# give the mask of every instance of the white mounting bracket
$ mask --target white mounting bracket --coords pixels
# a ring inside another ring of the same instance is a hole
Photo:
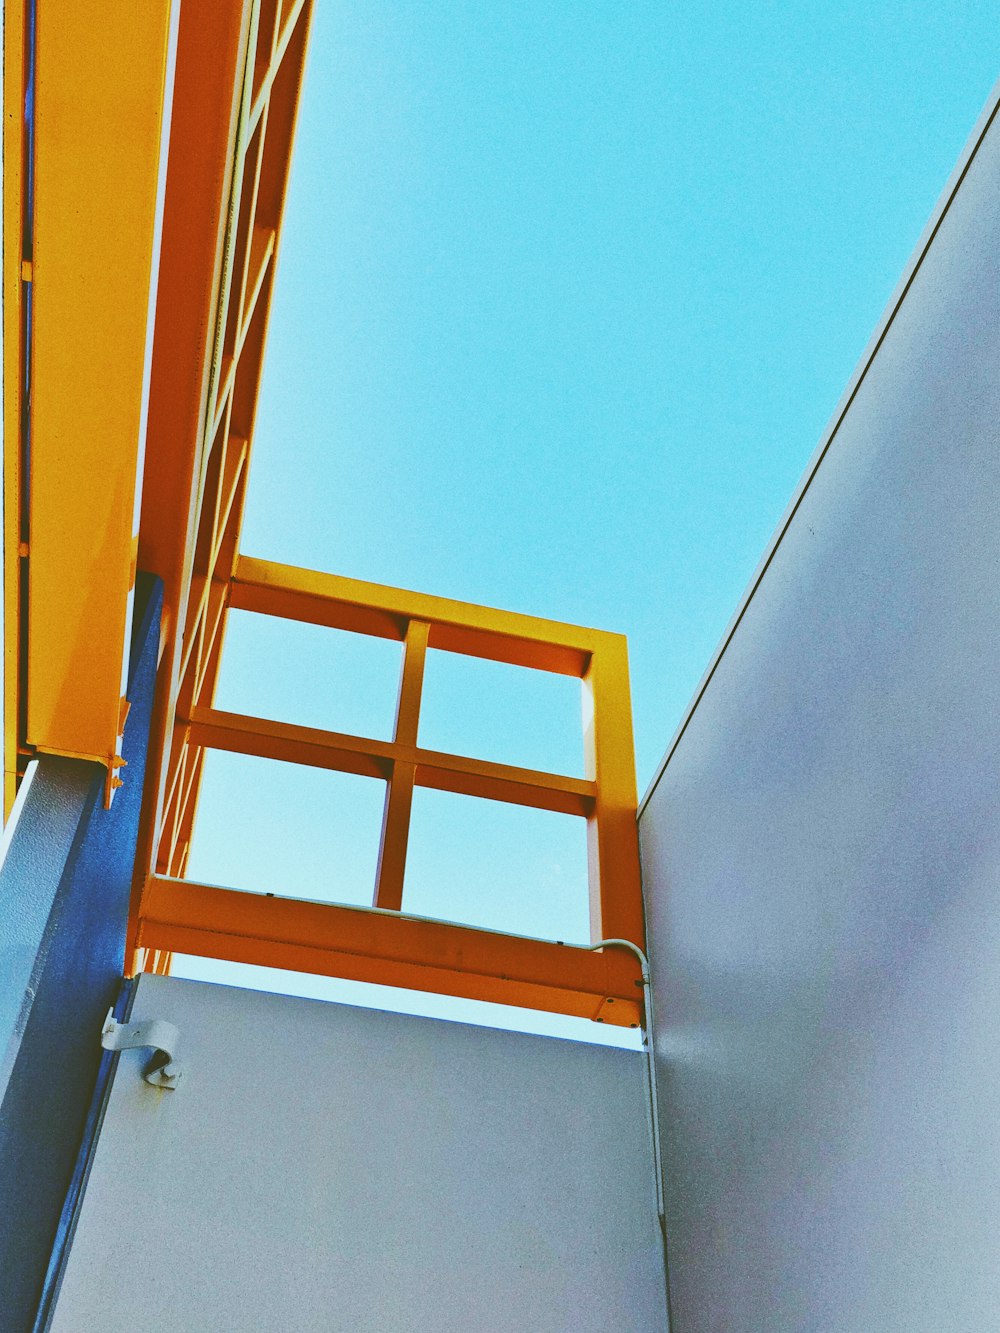
[[[113,1018],[113,1010],[109,1010],[101,1035],[101,1045],[106,1050],[117,1051],[150,1047],[154,1050],[154,1054],[143,1076],[148,1083],[159,1088],[175,1089],[181,1076],[181,1069],[175,1059],[181,1037],[178,1028],[165,1020],[153,1020],[131,1024],[120,1024]]]

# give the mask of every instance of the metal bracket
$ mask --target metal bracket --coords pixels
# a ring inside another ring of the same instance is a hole
[[[175,1089],[181,1076],[181,1070],[175,1059],[180,1040],[179,1029],[165,1020],[151,1020],[139,1023],[121,1024],[113,1018],[113,1010],[109,1010],[101,1035],[101,1045],[106,1050],[117,1051],[150,1047],[154,1050],[154,1054],[143,1076],[147,1082],[154,1086],[167,1089]]]
[[[638,1028],[640,1024],[641,1012],[638,1003],[628,1000],[617,999],[613,996],[606,996],[600,1003],[592,1017],[592,1021],[624,1027]]]
[[[104,808],[108,811],[111,807],[115,791],[124,785],[124,780],[120,775],[120,770],[127,766],[128,761],[116,752],[107,759],[107,770],[104,786]],[[117,739],[120,747],[123,738],[120,734]]]

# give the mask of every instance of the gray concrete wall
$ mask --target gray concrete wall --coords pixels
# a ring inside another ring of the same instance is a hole
[[[645,805],[640,826],[655,983],[674,1333],[955,1333],[996,1328],[1000,1304],[1000,634],[1000,127],[990,123],[995,97],[814,463]]]
[[[143,976],[130,1019],[162,1018],[180,1027],[183,1076],[177,1091],[160,1091],[142,1081],[143,1053],[127,1051],[119,1059],[52,1322],[54,1333],[124,1333],[145,1322],[166,1333],[204,1330],[339,1333],[661,1333],[665,1325],[663,1262],[656,1211],[644,1056],[634,1052],[175,979]]]

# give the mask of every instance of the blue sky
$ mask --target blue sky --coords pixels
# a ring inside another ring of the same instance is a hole
[[[682,5],[646,0],[318,2],[269,337],[242,548],[249,554],[624,632],[629,635],[640,793],[649,781],[949,174],[997,74],[994,15],[974,4]],[[373,859],[382,795],[362,779],[260,773],[248,797],[244,762],[212,755],[191,874],[223,882],[361,902]],[[508,808],[422,794],[406,891],[412,909],[542,934],[581,927],[582,830],[567,816],[516,823]],[[389,725],[399,650],[297,627],[233,621],[219,703],[273,715],[282,700],[293,719],[360,732]],[[429,677],[424,743],[569,771],[579,763],[578,702],[572,683],[436,655]],[[215,832],[242,817],[246,832],[224,846]]]

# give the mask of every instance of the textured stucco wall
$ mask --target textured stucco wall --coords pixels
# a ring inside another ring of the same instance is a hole
[[[199,1330],[367,1333],[663,1333],[665,1314],[662,1250],[656,1213],[645,1065],[642,1053],[176,979],[142,976],[131,1017],[167,1019],[180,1029],[183,1074],[177,1091],[161,1092],[142,1081],[143,1054],[121,1055],[53,1318],[53,1333],[130,1331],[142,1311],[165,1333]]]

